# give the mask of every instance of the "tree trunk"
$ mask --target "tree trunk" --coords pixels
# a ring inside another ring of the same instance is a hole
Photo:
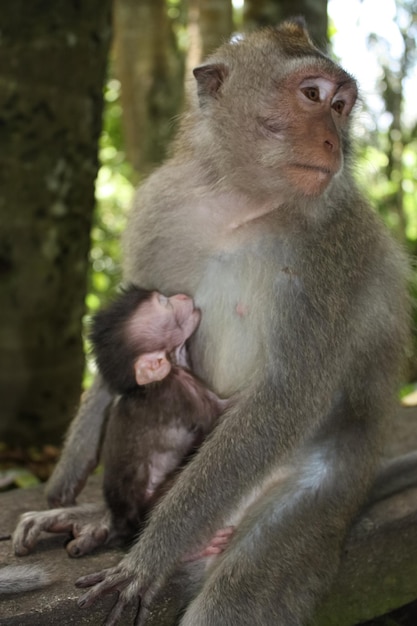
[[[84,363],[81,335],[81,325],[84,308],[91,222],[94,204],[94,181],[97,170],[97,143],[101,126],[102,91],[110,33],[110,0],[91,0],[84,2],[73,0],[15,0],[1,3],[0,126],[0,300],[0,390],[1,404],[0,440],[12,443],[55,442],[59,440],[78,402]]]
[[[231,0],[199,0],[199,25],[200,29],[202,58],[204,58],[213,51],[220,45],[228,40],[233,30],[233,10]]]
[[[245,0],[244,5],[244,13],[243,17],[245,30],[250,31],[260,26],[275,25],[289,17],[302,16],[306,19],[309,31],[314,41],[320,48],[325,49],[327,45],[327,29],[328,25],[327,8],[327,0]]]
[[[121,97],[123,112],[124,137],[127,156],[135,171],[140,175],[145,174],[164,158],[167,145],[173,134],[174,128],[173,120],[181,108],[183,95],[184,58],[179,52],[167,9],[165,0],[115,0],[115,72],[121,83]]]
[[[188,45],[186,65],[186,76],[191,78],[193,68],[195,67],[220,45],[229,39],[234,27],[233,16],[233,8],[231,0],[189,0],[188,5],[188,20],[187,24],[188,36]]]

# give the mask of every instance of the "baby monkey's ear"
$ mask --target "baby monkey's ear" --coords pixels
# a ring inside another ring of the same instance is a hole
[[[171,364],[168,359],[165,351],[158,351],[144,354],[137,358],[134,363],[135,375],[136,381],[138,385],[145,385],[157,381],[163,380],[169,373],[171,369]]]

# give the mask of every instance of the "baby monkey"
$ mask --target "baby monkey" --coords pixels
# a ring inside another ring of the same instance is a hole
[[[94,316],[90,335],[98,368],[106,384],[116,395],[110,409],[104,441],[102,458],[104,465],[103,491],[107,506],[105,510],[94,505],[82,505],[41,512],[30,512],[23,515],[14,534],[14,546],[17,554],[24,555],[33,549],[42,531],[72,533],[73,539],[66,545],[70,556],[80,556],[116,538],[129,539],[138,533],[148,510],[171,486],[179,469],[212,429],[218,417],[230,405],[229,401],[220,399],[191,372],[186,346],[186,342],[199,325],[201,315],[190,297],[180,294],[167,297],[155,291],[150,291],[131,285],[107,307]],[[224,547],[234,529],[227,528],[220,530],[203,550],[189,559],[219,553]]]
[[[113,518],[113,523],[119,535],[130,535],[138,531],[138,521],[142,520],[147,509],[168,489],[178,469],[190,453],[199,446],[227,405],[227,401],[221,400],[202,383],[190,370],[186,342],[196,329],[200,321],[200,312],[188,296],[179,294],[167,297],[155,291],[148,291],[131,285],[107,308],[99,312],[93,320],[91,338],[99,371],[109,388],[118,394],[111,409],[104,445],[104,494]]]

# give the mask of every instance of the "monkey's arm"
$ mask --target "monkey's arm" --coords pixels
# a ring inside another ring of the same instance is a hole
[[[48,503],[51,507],[68,506],[74,504],[76,497],[82,489],[90,473],[96,466],[98,462],[105,420],[106,410],[111,401],[112,396],[98,375],[91,387],[84,395],[78,412],[70,426],[66,439],[61,457],[46,487],[46,492]]]

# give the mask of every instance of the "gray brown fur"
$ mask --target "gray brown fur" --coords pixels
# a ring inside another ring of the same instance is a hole
[[[46,587],[54,582],[54,577],[40,565],[27,565],[17,566],[13,565],[0,568],[0,594],[15,594]]]
[[[181,626],[254,626],[297,626],[308,623],[317,603],[328,588],[337,569],[344,538],[371,485],[384,435],[385,416],[391,411],[402,364],[409,326],[405,260],[356,186],[352,176],[349,125],[336,126],[344,164],[325,189],[315,196],[303,192],[308,170],[291,186],[283,173],[293,155],[315,155],[312,140],[316,126],[300,135],[282,84],[303,72],[355,87],[349,76],[314,48],[298,24],[253,33],[241,42],[225,45],[208,60],[214,72],[197,72],[200,100],[193,99],[181,130],[174,155],[138,191],[125,238],[125,280],[167,293],[188,292],[202,311],[201,325],[191,344],[192,362],[199,376],[222,398],[240,393],[240,400],[231,407],[165,497],[157,504],[141,537],[119,567],[80,581],[80,586],[94,586],[79,603],[88,606],[106,590],[124,589],[107,624],[117,623],[125,602],[142,593],[147,601],[170,575],[183,555],[195,550],[230,520],[238,520],[236,533],[224,553],[207,565],[196,594],[181,620]],[[79,490],[79,456],[71,434],[64,453],[64,460],[49,485],[49,498],[69,502]],[[71,433],[81,432],[89,417],[82,411]],[[103,418],[95,415],[94,428],[100,428]],[[93,391],[88,397],[92,407],[96,401]],[[278,141],[268,129],[282,135]]]
[[[196,449],[213,427],[225,405],[187,370],[174,366],[166,379],[117,398],[111,411],[104,444],[103,458],[104,466],[104,494],[112,516],[113,526],[118,536],[130,538],[137,533],[148,511],[173,482],[186,458]]]

